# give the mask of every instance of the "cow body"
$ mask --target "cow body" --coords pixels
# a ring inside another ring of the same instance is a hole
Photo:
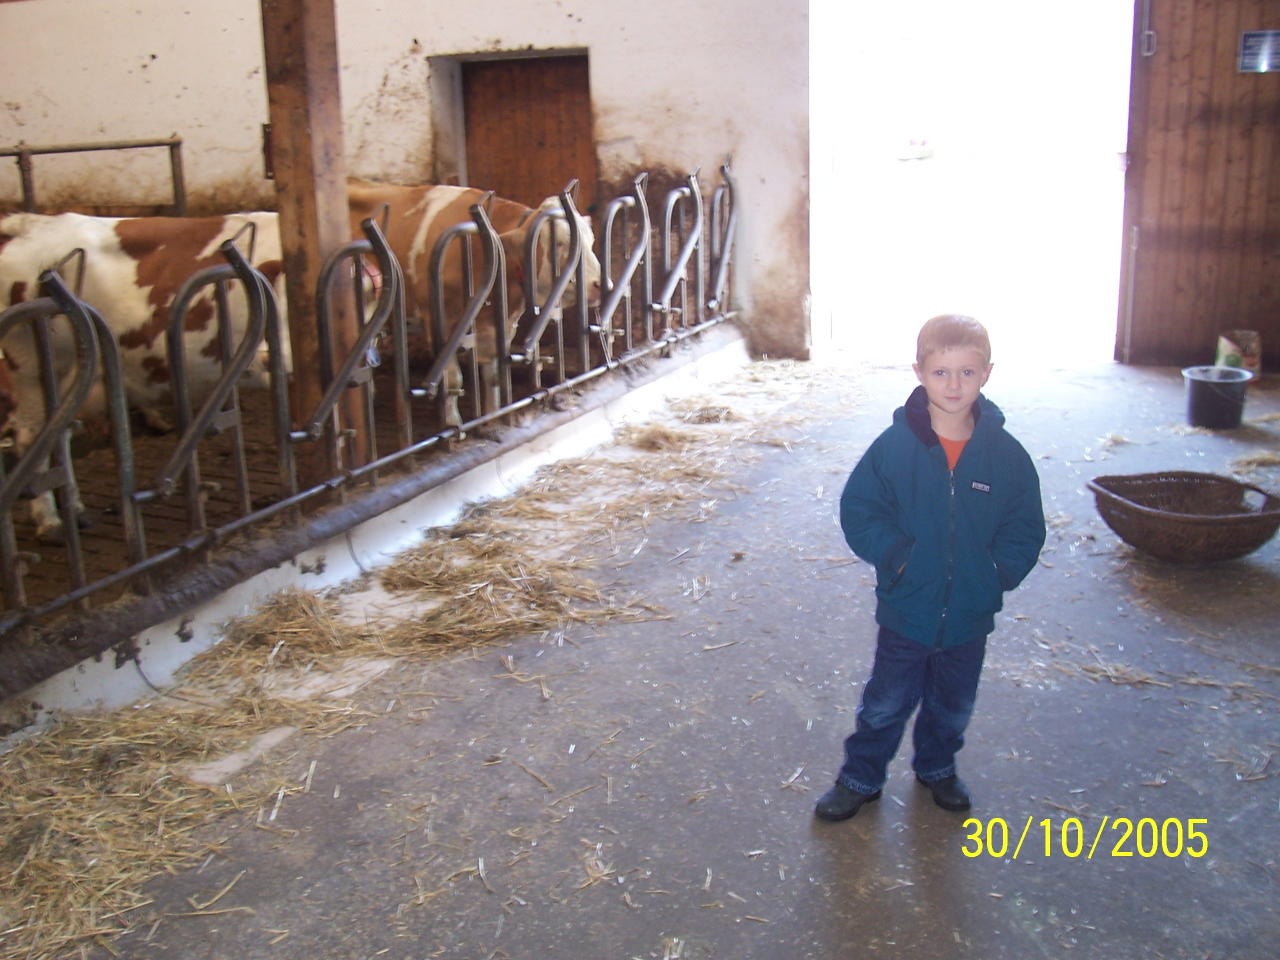
[[[128,404],[155,430],[167,427],[172,393],[165,338],[171,306],[185,281],[199,269],[226,263],[218,248],[252,222],[257,230],[251,261],[275,285],[283,319],[285,307],[277,214],[258,212],[203,218],[106,218],[67,213],[53,216],[23,213],[0,218],[0,309],[39,296],[38,275],[77,248],[85,250],[82,298],[102,315],[119,346]],[[382,224],[381,209],[387,204],[386,237],[404,273],[411,333],[408,360],[417,371],[432,363],[439,348],[432,335],[430,258],[437,240],[452,225],[470,219],[470,207],[486,198],[485,190],[441,185],[404,186],[353,180],[348,183],[352,234],[361,237],[360,224],[370,216]],[[44,424],[45,409],[33,339],[24,329],[6,336],[0,348],[12,386],[0,379],[0,410],[10,407],[0,429],[13,436],[15,452],[21,454]],[[486,208],[504,249],[507,266],[507,340],[525,309],[524,262],[528,231],[538,211],[496,196]],[[222,358],[211,302],[205,295],[188,314],[183,340],[190,401],[198,407],[221,378]],[[552,285],[551,235],[554,230],[563,271],[568,252],[568,225],[554,218],[535,243],[535,290],[543,297]],[[455,243],[444,262],[444,300],[449,317],[458,316],[466,299],[461,254]],[[590,303],[598,303],[600,271],[589,218],[577,214]],[[40,539],[60,539],[59,520],[48,495],[33,500],[33,513]],[[493,330],[480,329],[475,338],[477,356],[490,384],[497,380]],[[59,377],[71,378],[74,352],[66,325],[54,342]],[[237,284],[231,301],[233,351],[243,336],[248,313]],[[265,352],[246,370],[244,386],[267,385]],[[106,414],[101,390],[95,390],[80,416],[91,421]],[[447,388],[459,386],[457,368],[451,369]],[[62,271],[70,287],[75,283],[75,268]],[[559,209],[559,198],[549,198],[542,206]],[[238,245],[248,255],[248,239]]]
[[[440,347],[432,337],[430,260],[438,239],[452,226],[471,219],[471,206],[484,203],[488,192],[477,188],[446,185],[394,185],[354,179],[347,182],[352,228],[358,235],[360,222],[371,217],[381,226],[383,205],[388,210],[385,234],[404,274],[410,327],[409,358],[413,367],[421,369],[433,361]],[[559,197],[548,197],[538,209],[495,196],[484,206],[504,251],[508,310],[506,336],[509,341],[525,308],[526,251],[528,232],[541,209],[560,210]],[[535,296],[546,296],[553,284],[552,234],[559,257],[554,273],[568,269],[569,229],[565,220],[556,218],[543,228],[534,245]],[[459,316],[467,300],[460,247],[455,242],[446,253],[443,268],[445,309],[450,319]],[[578,212],[577,219],[589,305],[600,303],[600,263],[594,251],[594,235],[590,219]],[[480,328],[475,339],[477,359],[491,382],[496,371],[494,331]],[[567,296],[578,296],[577,286],[570,286]],[[491,405],[492,397],[486,397],[486,407]]]
[[[38,275],[77,248],[84,250],[84,275],[79,297],[103,315],[120,349],[124,385],[130,405],[156,426],[163,426],[171,396],[171,376],[166,355],[165,335],[173,303],[185,280],[202,268],[227,264],[218,248],[252,222],[257,229],[252,262],[273,283],[280,279],[281,256],[276,214],[252,213],[203,218],[101,218],[68,213],[51,216],[23,213],[0,219],[0,309],[38,296]],[[204,295],[189,310],[183,336],[187,374],[194,404],[201,402],[222,375],[222,359],[211,299]],[[44,414],[38,393],[31,410],[27,394],[37,382],[38,370],[29,336],[10,333],[3,344],[20,398],[13,432],[21,445],[34,420],[37,430]],[[247,311],[238,290],[231,306],[233,350],[244,333]],[[54,336],[55,353],[61,374],[72,361],[69,337]],[[257,359],[247,375],[261,380],[266,373]],[[69,287],[76,281],[74,260],[63,272]],[[248,240],[239,241],[247,255]]]
[[[383,205],[388,209],[387,239],[405,274],[409,311],[429,315],[431,291],[429,260],[437,240],[451,226],[471,219],[471,207],[484,201],[488,192],[477,188],[446,185],[405,186],[354,179],[348,180],[348,195],[353,235],[359,236],[361,221],[373,217],[380,224]],[[538,210],[495,195],[485,209],[502,244],[507,265],[508,306],[513,314],[524,311],[524,253],[528,230],[540,209],[560,209],[559,197],[548,197]],[[599,303],[600,265],[594,250],[594,234],[590,219],[579,213],[576,217],[585,267],[589,302]],[[461,256],[454,247],[445,262],[446,307],[460,307],[463,302]],[[552,275],[548,236],[543,236],[535,246],[537,289],[544,293],[551,287]],[[553,227],[561,257],[560,270],[568,253],[568,228],[563,220],[555,220]]]
[[[167,429],[171,415],[172,379],[166,354],[166,334],[171,306],[186,280],[199,269],[227,263],[218,248],[252,223],[256,228],[252,262],[272,282],[281,280],[278,222],[274,213],[251,213],[203,218],[103,218],[69,213],[50,216],[20,212],[0,219],[0,309],[39,297],[39,273],[62,261],[72,250],[83,249],[83,283],[78,295],[102,315],[119,347],[123,383],[129,404],[155,430]],[[3,427],[13,438],[15,451],[22,454],[46,420],[35,341],[27,328],[13,329],[0,344],[12,383],[12,408]],[[183,334],[186,373],[191,403],[199,406],[222,376],[222,354],[211,296],[206,290],[189,309]],[[74,375],[74,344],[66,324],[52,325],[55,370],[64,387]],[[33,501],[33,514],[40,539],[59,539],[59,522],[48,496]],[[231,343],[234,351],[244,336],[248,311],[238,284],[234,286],[230,297]],[[90,422],[106,419],[103,391],[95,388],[80,416]],[[267,383],[266,356],[260,353],[244,374],[248,385]],[[62,271],[68,286],[75,287],[77,268],[74,261]],[[242,237],[240,246],[247,255],[249,242]]]

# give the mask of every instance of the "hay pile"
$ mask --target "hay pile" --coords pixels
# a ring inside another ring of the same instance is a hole
[[[127,930],[148,930],[147,937],[172,915],[154,915],[141,891],[149,879],[205,859],[220,848],[215,828],[227,814],[237,812],[278,833],[269,816],[289,795],[310,789],[310,777],[284,767],[288,757],[257,763],[215,787],[194,782],[191,767],[244,750],[273,732],[297,728],[303,736],[328,736],[372,718],[354,699],[290,699],[298,675],[333,673],[369,657],[439,655],[514,635],[563,629],[567,624],[661,616],[636,596],[616,597],[590,579],[589,571],[623,567],[643,552],[650,518],[704,520],[735,487],[726,479],[734,465],[754,458],[756,444],[786,444],[775,432],[799,421],[798,409],[813,393],[800,385],[831,374],[824,368],[778,362],[753,365],[742,379],[717,397],[680,400],[664,420],[619,432],[620,447],[546,467],[518,495],[474,506],[453,527],[430,531],[419,546],[394,560],[376,576],[379,588],[406,603],[354,619],[344,609],[360,588],[323,595],[286,589],[256,613],[228,624],[223,642],[191,663],[181,687],[147,702],[103,716],[68,718],[0,755],[0,959],[82,956],[93,946],[114,954],[109,938]],[[224,904],[192,902],[189,915],[222,912]]]
[[[419,652],[422,648],[477,644],[517,635],[562,628],[565,624],[653,618],[657,611],[633,599],[617,601],[584,575],[589,565],[586,559],[538,554],[531,534],[534,526],[515,527],[508,520],[479,511],[455,527],[433,535],[420,547],[402,554],[378,575],[381,587],[395,594],[413,593],[423,611],[397,619],[382,617],[371,626],[383,649],[401,653]]]
[[[151,926],[162,919],[142,912],[150,902],[138,892],[148,879],[200,859],[219,848],[204,830],[230,811],[261,812],[275,798],[303,789],[266,769],[217,788],[193,783],[182,774],[183,765],[205,761],[270,729],[296,724],[320,731],[334,722],[311,705],[257,698],[245,693],[217,706],[195,701],[146,704],[107,716],[67,718],[54,731],[21,744],[2,757],[4,834],[0,835],[0,925],[0,955],[7,957],[62,957],[131,928],[140,919]]]
[[[19,743],[0,757],[0,957],[33,958],[72,956],[95,945],[111,951],[107,938],[137,925],[156,926],[164,919],[144,910],[152,902],[138,893],[147,880],[204,858],[220,847],[207,828],[234,810],[259,818],[282,798],[305,789],[305,783],[266,766],[216,786],[195,783],[187,774],[190,767],[243,748],[269,731],[295,727],[326,735],[367,717],[352,704],[318,703],[269,696],[264,683],[275,667],[311,661],[340,641],[329,605],[304,591],[287,591],[256,615],[230,625],[227,643],[193,661],[184,684],[165,697],[104,715],[65,717],[55,728]]]

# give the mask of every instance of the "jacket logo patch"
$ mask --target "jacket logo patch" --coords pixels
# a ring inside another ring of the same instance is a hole
[[[971,483],[972,489],[985,493],[991,493],[991,487],[989,484],[980,482],[975,480]]]

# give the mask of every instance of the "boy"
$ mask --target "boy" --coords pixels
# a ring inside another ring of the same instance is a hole
[[[1005,591],[1015,588],[1036,564],[1046,535],[1037,474],[1028,453],[1003,427],[1004,415],[979,392],[992,371],[988,334],[981,324],[969,317],[945,315],[930,319],[919,332],[914,370],[921,384],[893,415],[893,422],[867,450],[847,481],[840,503],[840,525],[853,552],[876,568],[878,640],[872,673],[864,689],[855,730],[845,741],[845,760],[834,786],[818,800],[814,814],[825,820],[847,820],[866,803],[878,799],[910,714],[921,705],[913,730],[913,770],[938,805],[950,811],[968,811],[972,800],[956,772],[955,758],[972,712],[986,644]]]

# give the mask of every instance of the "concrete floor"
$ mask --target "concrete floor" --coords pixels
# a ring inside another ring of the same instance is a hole
[[[1089,476],[1173,468],[1225,472],[1233,457],[1280,448],[1280,421],[1213,435],[1186,431],[1179,372],[1111,366],[997,373],[987,389],[1039,465],[1051,529],[1042,565],[1008,600],[991,642],[975,720],[959,764],[976,797],[971,815],[942,812],[912,780],[905,753],[894,763],[884,798],[842,825],[815,821],[811,807],[836,771],[874,645],[872,571],[849,558],[833,516],[845,474],[914,382],[906,366],[856,370],[841,391],[812,396],[805,422],[787,427],[790,448],[770,448],[733,478],[742,490],[701,525],[652,519],[648,546],[629,566],[597,575],[664,605],[673,619],[572,629],[564,645],[521,637],[440,663],[394,671],[366,693],[374,704],[422,689],[450,694],[416,723],[397,713],[308,749],[318,761],[313,791],[290,800],[279,822],[301,832],[290,840],[243,824],[223,827],[226,855],[153,885],[154,912],[185,912],[188,895],[204,901],[247,870],[219,906],[248,905],[255,912],[172,919],[113,945],[135,958],[473,958],[657,958],[661,960],[884,957],[1276,958],[1280,949],[1279,698],[1280,538],[1245,559],[1207,567],[1173,567],[1135,555],[1103,526],[1083,485]],[[1193,817],[1202,820],[1204,856],[1150,854],[1151,831],[1126,838],[1116,818],[1164,824],[1170,846]],[[1071,816],[1083,825],[1085,854],[1102,829],[1094,856],[1066,856],[1060,830]],[[1280,411],[1280,389],[1264,382],[1252,394],[1245,418]],[[499,656],[545,677],[553,696],[503,677]],[[1002,856],[968,856],[975,827],[1008,845]],[[1270,467],[1261,485],[1280,489],[1280,473]]]

